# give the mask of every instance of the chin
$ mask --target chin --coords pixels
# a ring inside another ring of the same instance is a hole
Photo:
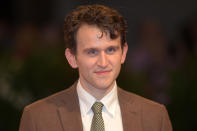
[[[112,84],[101,84],[103,85],[100,84],[101,82],[98,84],[97,83],[95,87],[97,87],[97,89],[101,89],[106,90],[110,88]]]

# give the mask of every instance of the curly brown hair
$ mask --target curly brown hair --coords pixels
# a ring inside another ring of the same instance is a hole
[[[70,49],[73,54],[76,54],[76,50],[77,46],[76,41],[76,35],[78,30],[81,26],[82,24],[95,25],[103,32],[109,32],[111,40],[112,39],[116,39],[119,35],[121,39],[121,46],[123,47],[124,43],[125,45],[126,39],[127,25],[125,19],[119,14],[117,10],[113,9],[103,5],[96,4],[94,5],[83,5],[79,6],[66,16],[64,23],[64,39],[68,48]]]

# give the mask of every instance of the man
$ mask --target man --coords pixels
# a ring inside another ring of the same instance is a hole
[[[72,68],[77,68],[79,72],[79,80],[69,88],[32,104],[26,107],[21,120],[20,131],[91,131],[147,131],[172,131],[171,124],[166,110],[164,106],[123,90],[116,86],[116,79],[119,74],[121,66],[125,60],[128,48],[126,41],[126,23],[122,16],[115,10],[105,6],[99,5],[87,5],[85,6],[80,6],[77,8],[66,17],[64,27],[64,35],[67,46],[65,53],[67,59]]]

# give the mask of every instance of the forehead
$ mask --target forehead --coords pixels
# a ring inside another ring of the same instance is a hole
[[[109,32],[105,31],[103,31],[100,29],[95,25],[89,25],[85,24],[83,25],[79,28],[77,32],[76,37],[77,46],[82,46],[84,47],[92,45],[93,46],[102,46],[106,45],[106,46],[110,44],[120,44],[120,36],[115,39],[111,39],[110,36]]]

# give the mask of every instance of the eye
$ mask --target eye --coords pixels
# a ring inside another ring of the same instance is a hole
[[[113,54],[117,49],[115,47],[111,47],[107,49],[106,52],[108,54]]]
[[[87,51],[87,54],[91,56],[96,56],[98,54],[98,50],[92,49],[91,49]]]

